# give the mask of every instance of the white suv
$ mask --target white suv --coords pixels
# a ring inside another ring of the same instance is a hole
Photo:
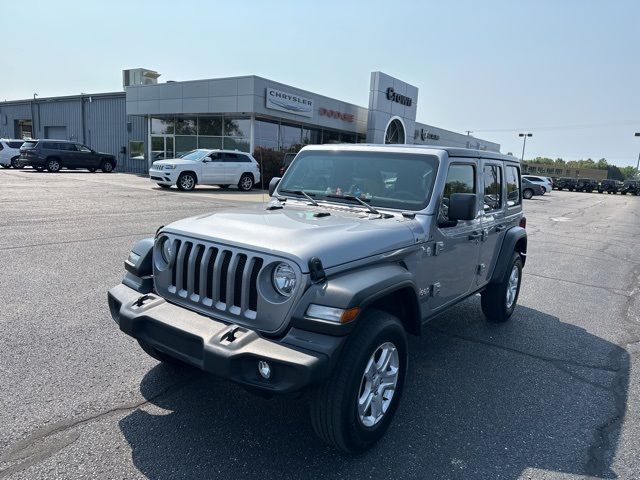
[[[21,169],[22,165],[19,160],[20,154],[20,148],[24,142],[23,140],[7,139],[0,139],[0,165],[4,168],[8,168],[12,167]]]
[[[552,184],[550,179],[546,177],[535,176],[531,175],[522,175],[522,178],[526,178],[527,179],[531,182],[539,185],[543,187],[544,189],[544,193],[551,192],[552,190]]]
[[[169,188],[175,184],[180,190],[187,191],[193,190],[197,184],[218,185],[225,188],[231,185],[237,185],[240,190],[247,191],[251,190],[255,184],[260,181],[260,171],[259,164],[250,154],[238,151],[224,150],[197,149],[189,152],[180,158],[168,159],[153,162],[149,175],[151,180],[163,188]]]

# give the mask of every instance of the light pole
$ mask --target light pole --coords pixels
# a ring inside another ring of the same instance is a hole
[[[522,162],[524,161],[524,157],[526,142],[526,138],[528,137],[532,137],[532,133],[519,133],[518,135],[519,137],[523,137],[523,143],[522,156],[521,160]]]
[[[640,179],[640,154],[639,152],[636,168],[636,179]],[[640,137],[640,132],[636,132],[634,136],[636,137]]]

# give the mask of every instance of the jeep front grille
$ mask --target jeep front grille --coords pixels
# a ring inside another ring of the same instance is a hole
[[[256,319],[258,299],[257,285],[258,275],[264,263],[263,258],[229,248],[207,245],[196,242],[174,239],[173,251],[177,253],[171,267],[171,282],[167,289],[169,293],[198,306]]]

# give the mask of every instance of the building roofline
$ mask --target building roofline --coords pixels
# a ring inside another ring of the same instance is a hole
[[[86,93],[62,96],[38,97],[35,100],[36,103],[53,102],[72,100],[91,97],[110,97],[125,96],[125,91],[113,92],[91,93]],[[32,97],[27,99],[23,99],[0,101],[0,106],[4,104],[12,104],[31,103],[35,101]]]

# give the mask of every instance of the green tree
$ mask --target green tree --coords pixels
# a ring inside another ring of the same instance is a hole
[[[634,179],[635,177],[636,171],[635,167],[631,166],[625,166],[627,167],[622,167],[620,170],[624,178],[624,180],[630,179]]]
[[[605,158],[601,158],[597,163],[596,165],[598,169],[607,169],[608,165],[608,163],[606,159]]]

